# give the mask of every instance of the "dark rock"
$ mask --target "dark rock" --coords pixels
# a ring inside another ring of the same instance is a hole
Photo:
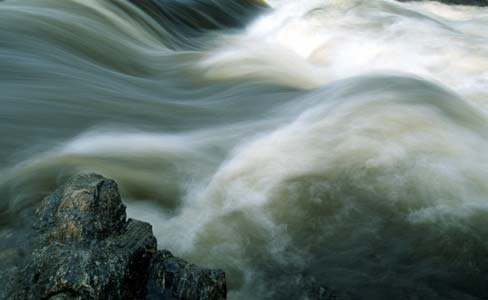
[[[95,174],[89,174],[75,177],[44,200],[39,209],[40,220],[36,227],[39,236],[34,243],[35,249],[23,267],[18,270],[9,284],[7,294],[9,299],[145,299],[149,297],[153,299],[226,299],[225,276],[223,272],[199,268],[171,255],[168,251],[157,252],[157,243],[150,224],[132,219],[126,220],[125,206],[121,201],[117,185],[114,181]]]
[[[126,219],[125,206],[121,201],[117,185],[113,180],[109,180],[94,174],[89,175],[83,175],[75,177],[67,184],[47,198],[39,210],[41,216],[40,223],[41,232],[47,234],[50,241],[69,242],[90,242],[94,240],[102,240],[115,234],[119,234],[124,231],[126,224]]]
[[[154,257],[149,277],[149,295],[148,299],[167,299],[198,300],[225,299],[226,294],[225,273],[219,270],[215,270],[203,269],[174,256],[168,251],[162,250]]]

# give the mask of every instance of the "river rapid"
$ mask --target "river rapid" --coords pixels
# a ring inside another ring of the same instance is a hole
[[[227,271],[230,299],[297,299],[304,282],[311,280],[351,299],[488,299],[488,7],[452,6],[435,2],[398,2],[391,0],[270,0],[266,2],[247,0],[132,0],[0,0],[0,250],[18,248],[28,212],[67,177],[80,172],[97,172],[117,180],[131,217],[151,222],[160,246],[197,264]]]

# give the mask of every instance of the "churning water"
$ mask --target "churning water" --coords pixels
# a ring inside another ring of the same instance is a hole
[[[270,0],[267,4],[250,0],[142,0],[0,0],[0,238],[15,236],[23,211],[34,205],[69,175],[84,171],[99,172],[118,181],[132,217],[151,222],[160,245],[196,263],[226,270],[231,299],[296,299],[302,278],[310,278],[354,299],[488,299],[488,9],[426,2],[401,3],[390,0]]]

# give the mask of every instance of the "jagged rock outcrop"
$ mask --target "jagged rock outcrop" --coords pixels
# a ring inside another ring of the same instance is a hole
[[[36,227],[38,238],[33,242],[35,249],[26,263],[13,277],[9,284],[7,299],[117,299],[218,300],[226,298],[225,272],[200,268],[174,256],[167,250],[157,251],[157,243],[150,224],[136,220],[126,218],[125,206],[121,201],[117,185],[114,181],[95,174],[76,176],[44,200],[37,212],[41,217]]]
[[[160,299],[171,299],[166,295],[172,295],[173,299],[198,299],[202,300],[221,299],[226,290],[225,273],[219,270],[215,270],[203,269],[195,265],[189,263],[180,258],[173,256],[172,253],[166,250],[161,250],[154,257],[151,266],[148,283],[149,299],[153,300]]]

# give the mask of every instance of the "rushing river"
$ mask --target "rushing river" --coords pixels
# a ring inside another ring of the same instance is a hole
[[[27,222],[21,217],[66,178],[78,172],[98,172],[119,182],[130,216],[151,222],[160,246],[203,266],[222,268],[227,273],[230,299],[295,299],[301,284],[307,277],[353,299],[488,299],[488,8],[448,5],[432,2],[396,2],[392,0],[271,0],[264,2],[248,0],[5,0],[0,3],[0,249],[13,251]]]

